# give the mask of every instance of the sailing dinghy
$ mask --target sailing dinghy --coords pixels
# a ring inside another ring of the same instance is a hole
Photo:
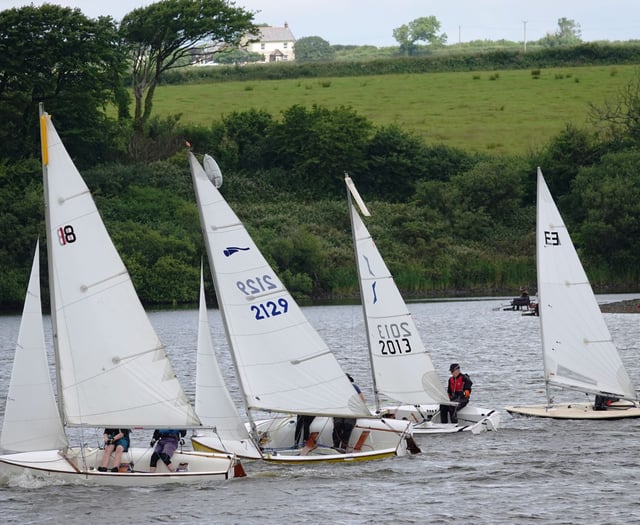
[[[307,463],[321,461],[339,462],[380,458],[406,454],[408,449],[416,449],[409,422],[374,418],[355,390],[333,354],[312,326],[257,247],[245,228],[193,154],[188,152],[190,167],[210,266],[229,347],[239,381],[253,439],[260,448],[263,460],[286,463]],[[333,447],[332,430],[334,416],[357,419],[346,450],[338,450]],[[300,449],[293,446],[296,414],[315,416],[307,444]],[[270,414],[278,413],[284,416],[256,421],[259,412]],[[193,438],[194,448],[197,442],[205,448],[210,445],[203,439]]]
[[[13,452],[0,456],[0,471],[4,475],[28,475],[49,480],[86,484],[126,486],[151,486],[172,483],[199,483],[230,478],[244,474],[234,455],[179,451],[171,458],[174,465],[183,464],[183,472],[169,472],[161,461],[156,473],[148,472],[152,448],[131,448],[122,456],[126,464],[116,472],[97,471],[103,455],[103,449],[84,445],[89,438],[102,435],[104,428],[154,429],[159,428],[198,428],[201,423],[178,381],[163,346],[142,307],[127,271],[110,238],[88,189],[59,138],[50,117],[41,110],[41,130],[52,330],[54,344],[57,396],[56,403],[48,374],[40,301],[36,253],[24,309],[1,439],[2,449]],[[82,445],[70,446],[77,439]]]
[[[345,179],[355,253],[373,378],[376,412],[412,422],[414,435],[470,431],[474,433],[498,429],[501,415],[497,411],[468,405],[457,412],[458,423],[440,423],[440,404],[449,404],[450,402],[430,356],[423,343],[413,319],[393,278],[353,202],[355,201],[363,216],[370,216],[369,212],[350,177],[346,175]],[[381,394],[400,404],[381,407]]]
[[[640,409],[635,390],[613,341],[592,289],[565,225],[543,177],[542,170],[537,168],[537,272],[544,375],[547,403],[538,405],[505,407],[510,414],[561,419],[579,419],[596,420],[640,417]],[[619,400],[613,403],[605,410],[596,410],[593,402],[571,403],[554,403],[551,393],[551,387],[556,387]]]

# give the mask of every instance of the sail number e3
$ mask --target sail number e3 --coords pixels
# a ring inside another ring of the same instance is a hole
[[[63,246],[75,242],[77,239],[74,230],[73,226],[69,225],[66,225],[58,228],[57,233],[59,243]]]
[[[545,245],[557,246],[560,244],[558,232],[544,231],[544,241]]]

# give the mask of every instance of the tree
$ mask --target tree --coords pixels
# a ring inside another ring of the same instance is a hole
[[[558,20],[558,30],[553,34],[548,34],[540,40],[540,44],[547,47],[566,46],[581,44],[581,32],[580,25],[573,20],[564,17],[559,19]]]
[[[607,267],[619,277],[627,273],[637,280],[637,259],[640,247],[640,180],[637,175],[640,162],[640,154],[636,149],[608,154],[602,157],[598,163],[588,167],[581,168],[572,187],[575,199],[585,212],[586,217],[576,232],[576,239],[581,245],[588,258],[602,267]]]
[[[393,36],[400,45],[400,49],[407,55],[410,56],[414,54],[417,47],[416,42],[422,41],[426,42],[433,48],[441,46],[445,44],[447,40],[446,33],[437,34],[440,30],[441,26],[440,22],[433,16],[423,17],[414,20],[408,24],[403,25],[393,30]]]
[[[333,60],[335,57],[335,49],[325,40],[318,36],[310,36],[298,39],[295,44],[295,53],[296,61],[300,62],[329,61]]]
[[[331,195],[342,195],[344,190],[344,172],[359,173],[366,169],[366,149],[373,127],[370,121],[357,113],[351,108],[342,106],[331,109],[316,105],[309,109],[295,104],[283,112],[282,119],[271,127],[267,143],[270,152],[269,161],[272,167],[282,168],[295,178],[294,183],[296,187],[310,195],[322,196]]]
[[[122,80],[126,66],[126,55],[120,48],[116,25],[109,16],[95,20],[85,17],[80,10],[45,4],[40,7],[29,6],[0,12],[0,148],[0,158],[18,158],[39,155],[38,114],[38,102],[44,102],[46,110],[55,117],[69,150],[79,162],[106,160],[111,141],[115,133],[109,130],[112,125],[107,118],[104,108],[110,104],[117,104],[120,115],[124,115],[129,102]]]
[[[135,103],[134,120],[134,131],[141,133],[151,114],[154,93],[161,75],[171,68],[184,67],[183,59],[199,49],[198,45],[204,40],[210,41],[210,46],[221,51],[231,46],[237,47],[245,34],[258,34],[258,29],[253,23],[253,13],[237,7],[225,0],[162,0],[151,5],[133,10],[124,17],[120,25],[120,34],[129,47],[132,61],[132,80]]]
[[[610,100],[606,100],[601,107],[591,104],[589,116],[591,121],[605,136],[611,144],[631,145],[636,147],[640,146],[640,73],[636,72],[630,81],[624,86],[617,95]]]

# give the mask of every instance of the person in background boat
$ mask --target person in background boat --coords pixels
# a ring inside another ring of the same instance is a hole
[[[171,461],[172,457],[179,445],[184,443],[183,439],[186,434],[186,430],[182,429],[156,429],[149,446],[155,447],[154,451],[150,459],[150,472],[155,472],[157,466],[158,460],[162,460],[170,472],[175,472],[176,470]]]
[[[612,397],[599,395],[595,395],[594,410],[598,411],[607,410],[611,404],[619,400],[619,398]]]
[[[459,363],[452,363],[449,368],[451,375],[448,382],[447,391],[450,400],[459,404],[456,405],[440,405],[441,423],[448,423],[450,418],[451,423],[458,423],[457,414],[458,410],[462,408],[468,404],[473,383],[467,374],[461,374]]]
[[[333,418],[333,447],[337,449],[347,450],[350,437],[356,422],[356,418]],[[351,383],[354,388],[363,402],[366,402],[364,395],[358,385],[354,381],[353,377],[348,373],[346,374]]]
[[[316,416],[304,415],[297,415],[294,441],[295,440],[294,448],[298,448],[305,445],[309,439],[310,433],[310,426]],[[302,435],[302,442],[299,441]]]
[[[104,444],[105,444],[101,466],[97,468],[99,472],[105,472],[109,470],[112,472],[118,472],[123,453],[128,451],[130,442],[130,429],[105,429],[104,434]],[[112,452],[114,455],[114,466],[109,469],[109,464]]]
[[[524,287],[520,287],[520,296],[512,301],[512,305],[515,310],[522,310],[525,306],[527,309],[530,305],[530,298],[527,289]]]

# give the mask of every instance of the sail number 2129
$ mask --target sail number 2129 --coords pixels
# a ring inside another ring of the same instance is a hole
[[[251,305],[251,310],[253,313],[256,320],[263,320],[287,313],[288,309],[288,301],[284,298],[280,298],[275,301],[270,300],[256,305]]]
[[[411,348],[410,337],[412,335],[407,323],[392,323],[390,324],[381,324],[377,325],[377,329],[379,338],[379,346],[382,355],[393,355],[411,353]]]

